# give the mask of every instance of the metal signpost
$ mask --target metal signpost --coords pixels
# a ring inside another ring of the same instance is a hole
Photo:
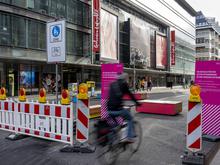
[[[47,23],[47,62],[50,63],[55,63],[56,65],[56,101],[58,104],[58,63],[67,61],[66,60],[66,25],[65,20],[61,20],[59,21],[51,22]]]

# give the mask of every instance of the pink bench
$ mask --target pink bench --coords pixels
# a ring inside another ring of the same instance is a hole
[[[171,101],[155,100],[141,100],[140,102],[142,105],[136,108],[137,113],[138,112],[149,113],[155,114],[170,115],[176,115],[182,112],[182,102],[180,101]]]
[[[137,100],[142,100],[147,99],[147,93],[135,93],[134,95]],[[131,99],[129,95],[126,95],[122,98],[125,100],[130,100]]]

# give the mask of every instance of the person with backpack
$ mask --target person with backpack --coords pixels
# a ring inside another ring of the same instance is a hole
[[[128,131],[127,138],[123,141],[130,142],[134,142],[134,136],[133,123],[133,119],[129,111],[125,109],[123,109],[123,96],[127,94],[130,96],[130,97],[136,104],[138,106],[140,105],[133,94],[130,92],[128,84],[128,74],[126,73],[120,74],[116,81],[112,82],[109,89],[109,97],[107,103],[108,112],[110,116],[114,118],[117,117],[121,117],[127,121],[128,127]]]

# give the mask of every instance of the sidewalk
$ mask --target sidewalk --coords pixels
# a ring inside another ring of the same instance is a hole
[[[219,149],[214,158],[210,164],[211,165],[219,165],[220,163],[220,149]]]
[[[174,86],[173,89],[165,87],[153,87],[151,91],[143,90],[145,91],[138,91],[138,93],[147,93],[151,94],[152,92],[152,94],[159,93],[176,92],[185,92],[189,91],[189,88],[185,89],[184,90],[182,86]],[[56,95],[54,94],[47,94],[47,99],[49,102],[57,100],[56,99]],[[28,95],[26,96],[29,101],[37,101],[38,99],[38,95]],[[18,96],[13,96],[15,97],[9,97],[16,100],[18,99]],[[96,91],[95,94],[98,95],[96,94],[101,94],[101,91]],[[58,99],[59,97],[59,101],[61,99],[61,95],[59,93]]]
[[[146,90],[143,92],[152,93],[159,93],[174,92],[179,92],[177,91],[182,92],[189,91],[189,88],[185,89],[181,86],[175,86],[171,89],[172,88],[162,87],[153,87],[151,91],[146,91]]]

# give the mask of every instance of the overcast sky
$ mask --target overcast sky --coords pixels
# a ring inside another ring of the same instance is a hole
[[[220,22],[220,0],[185,0],[197,11],[201,10],[206,17],[215,17],[218,22]]]

